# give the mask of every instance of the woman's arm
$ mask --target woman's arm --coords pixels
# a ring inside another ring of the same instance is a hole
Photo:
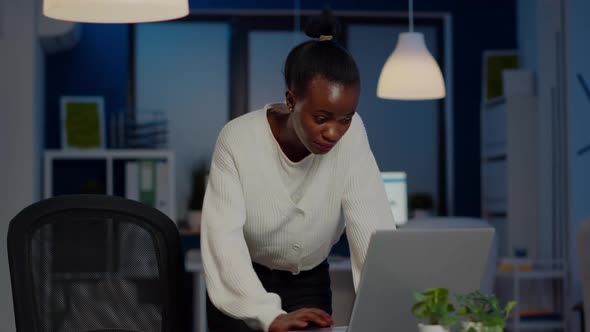
[[[356,290],[364,263],[371,235],[379,225],[385,225],[389,227],[395,227],[394,221],[390,206],[386,196],[382,178],[370,147],[364,126],[359,116],[359,128],[356,134],[358,138],[350,157],[352,161],[351,168],[347,176],[342,203],[346,226],[346,232],[350,247],[354,285]]]
[[[268,331],[270,325],[276,317],[285,312],[281,308],[281,301],[278,295],[266,292],[253,268],[251,258],[243,234],[243,228],[246,218],[245,205],[239,176],[229,144],[230,139],[225,128],[219,136],[213,156],[210,174],[203,207],[201,246],[207,289],[212,302],[216,307],[229,316],[243,320],[251,327]]]

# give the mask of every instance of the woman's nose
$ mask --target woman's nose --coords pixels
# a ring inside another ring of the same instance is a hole
[[[340,138],[341,135],[340,134],[339,130],[333,126],[330,126],[326,128],[326,129],[322,134],[324,139],[329,142],[332,143],[333,143],[337,142]]]

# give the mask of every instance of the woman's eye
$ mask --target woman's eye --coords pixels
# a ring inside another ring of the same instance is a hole
[[[345,124],[349,123],[352,119],[352,117],[348,117],[346,118],[345,118],[339,121],[342,123]]]
[[[324,117],[315,117],[315,119],[316,123],[320,124],[325,122],[326,120],[326,118]]]

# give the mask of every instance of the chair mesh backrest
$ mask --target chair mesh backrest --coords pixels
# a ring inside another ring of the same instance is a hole
[[[26,263],[22,266],[23,280],[30,281],[29,319],[35,321],[35,332],[73,332],[114,330],[148,332],[173,331],[164,319],[172,320],[170,307],[176,300],[170,285],[178,280],[179,275],[171,274],[169,250],[180,250],[170,247],[158,226],[141,215],[92,207],[86,208],[82,205],[70,208],[61,208],[39,216],[34,222],[28,221],[27,241],[24,246]],[[113,199],[116,204],[131,204],[131,211],[138,209],[151,209],[134,202],[120,199],[91,196],[103,201]],[[13,275],[13,299],[26,294],[15,294]],[[20,325],[17,311],[17,328],[24,331]],[[13,274],[13,263],[11,258],[11,274]],[[30,326],[25,330],[32,331]],[[9,248],[11,238],[9,232]]]

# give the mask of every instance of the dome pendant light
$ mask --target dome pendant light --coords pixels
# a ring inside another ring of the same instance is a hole
[[[396,46],[393,52],[389,57],[384,65],[379,78],[377,90],[377,97],[387,99],[412,100],[440,99],[445,97],[445,85],[441,71],[437,63],[426,47],[423,34],[413,31],[413,0],[409,0],[409,32],[400,33]]]
[[[67,21],[94,23],[132,23],[149,22],[169,20],[179,18],[188,15],[189,11],[188,0],[44,0],[43,7],[43,14],[50,18]]]

